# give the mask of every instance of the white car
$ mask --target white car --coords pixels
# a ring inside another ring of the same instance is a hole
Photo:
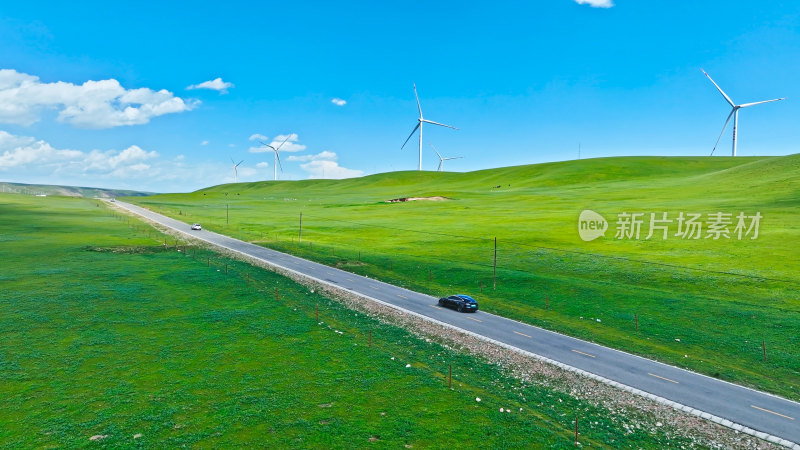
[[[202,228],[200,224],[196,223],[191,226],[191,230],[202,230]]]

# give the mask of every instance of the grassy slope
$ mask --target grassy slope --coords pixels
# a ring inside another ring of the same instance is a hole
[[[796,252],[800,245],[800,155],[769,158],[624,157],[564,162],[486,170],[469,173],[401,172],[340,181],[318,180],[223,185],[188,194],[170,194],[133,200],[141,205],[230,234],[438,295],[458,291],[477,294],[484,309],[796,399],[800,398],[800,294],[800,261]],[[681,212],[763,214],[758,240],[681,240],[673,236],[666,240],[614,240],[615,215],[622,212],[668,213],[673,220]],[[596,210],[612,222],[606,238],[586,243],[578,239],[577,216],[584,209]],[[448,202],[383,203],[392,197],[440,195],[455,199]],[[480,292],[480,284],[491,286],[494,236],[498,238],[498,287]],[[303,212],[303,246],[296,244],[299,213]],[[769,361],[762,361],[761,342],[766,339]],[[640,332],[634,332],[634,315],[639,317]],[[226,225],[226,203],[229,207],[230,223]],[[354,263],[360,250],[363,264]]]
[[[154,193],[128,190],[86,187],[51,185],[27,184],[20,183],[0,182],[0,192],[17,193],[28,194],[32,195],[39,194],[78,197],[92,197],[109,198],[127,196],[142,196],[151,195]]]
[[[0,195],[0,259],[7,262],[0,276],[0,380],[0,448],[88,447],[92,435],[109,435],[101,443],[110,447],[150,446],[356,448],[379,436],[374,445],[454,448],[468,444],[493,447],[572,446],[572,419],[577,412],[581,418],[582,443],[617,448],[660,448],[691,443],[634,414],[608,411],[545,388],[520,383],[503,375],[497,367],[412,336],[404,331],[351,311],[278,275],[193,249],[184,254],[157,245],[163,238],[142,225],[127,225],[91,200]],[[454,390],[447,389],[447,364],[453,364]],[[499,407],[510,408],[514,413],[499,413]],[[371,349],[367,347],[369,331],[373,336]],[[315,319],[315,308],[319,308],[320,322]]]

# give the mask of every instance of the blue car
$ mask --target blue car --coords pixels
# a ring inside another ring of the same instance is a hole
[[[452,295],[452,296],[440,298],[438,302],[439,306],[452,308],[456,309],[460,312],[478,312],[478,303],[472,297],[465,295]]]

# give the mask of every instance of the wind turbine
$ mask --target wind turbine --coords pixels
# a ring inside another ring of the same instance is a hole
[[[242,160],[238,163],[236,163],[231,157],[231,162],[233,163],[234,177],[234,182],[237,183],[238,181],[238,176],[237,169],[239,165],[244,161]]]
[[[761,104],[783,100],[786,98],[780,98],[769,100],[749,103],[738,105],[734,103],[731,99],[714,81],[702,68],[701,70],[715,86],[727,102],[732,108],[731,112],[727,118],[722,130],[712,150],[711,154],[712,156],[732,116],[734,117],[732,150],[732,156],[737,156],[737,139],[738,117],[739,109]]]
[[[289,139],[293,135],[290,133],[281,143],[277,148],[260,140],[259,141],[262,145],[271,149],[274,151],[274,180],[277,181],[277,170],[280,165],[282,173],[282,166],[280,162],[278,151]]]
[[[458,128],[448,125],[440,123],[425,119],[423,116],[415,84],[414,82],[414,91],[417,103],[419,113],[418,124],[414,128],[404,143],[401,147],[401,151],[406,144],[417,130],[419,128],[419,157],[418,170],[421,171],[422,169],[422,139],[423,123],[428,123],[449,128],[458,130]]]
[[[443,168],[443,161],[464,158],[460,156],[454,157],[442,157],[441,155],[433,144],[430,144],[432,148],[433,148],[440,160],[439,166],[438,167],[438,171],[441,172]]]

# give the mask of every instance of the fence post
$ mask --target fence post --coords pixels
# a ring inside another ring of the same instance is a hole
[[[497,237],[495,237],[494,240],[494,253],[493,274],[493,289],[496,289],[496,277],[497,257]]]
[[[578,446],[578,418],[576,414],[575,421],[575,446]]]
[[[449,386],[448,384],[449,389],[452,389],[452,364],[449,364]]]
[[[299,227],[298,241],[299,243],[302,242],[302,212],[300,212]]]

